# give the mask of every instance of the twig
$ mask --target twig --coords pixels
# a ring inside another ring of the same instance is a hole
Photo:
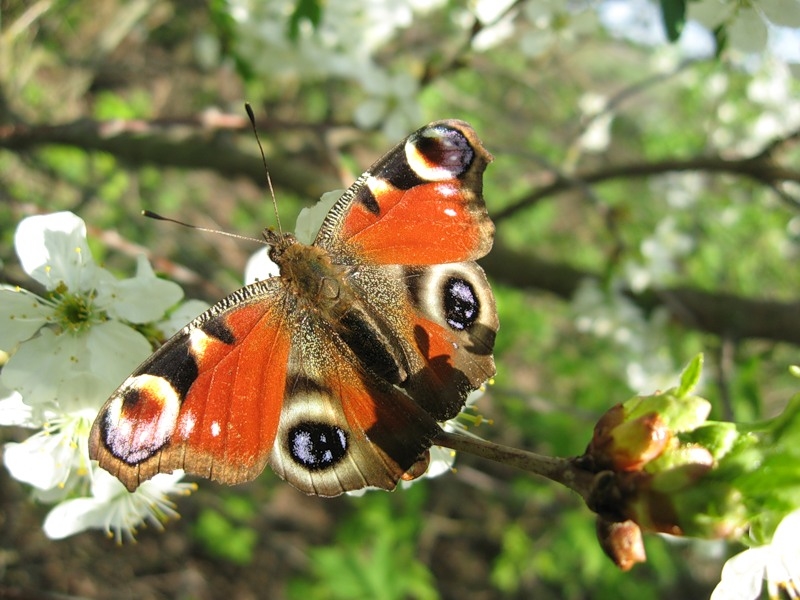
[[[598,183],[620,178],[637,178],[676,172],[697,171],[711,173],[724,173],[747,177],[763,184],[775,182],[788,181],[800,182],[800,171],[778,165],[769,160],[751,157],[740,159],[726,159],[719,156],[698,156],[686,159],[668,159],[660,161],[632,163],[605,167],[595,171],[578,172],[569,178],[558,178],[554,182],[531,193],[513,202],[503,210],[493,215],[495,222],[500,222],[515,215],[520,211],[531,207],[543,199],[574,187],[579,180],[582,185]]]
[[[590,498],[595,486],[596,474],[585,470],[578,467],[573,459],[550,457],[533,453],[456,433],[442,431],[434,441],[436,445],[447,447],[457,451],[467,453],[510,466],[541,476],[561,484],[576,492],[586,501]]]
[[[737,340],[757,338],[800,345],[800,301],[786,302],[746,297],[728,293],[682,286],[669,288],[652,289],[639,293],[628,291],[627,295],[647,313],[660,306],[666,306],[673,320],[687,327]],[[493,280],[521,289],[536,288],[545,290],[569,300],[585,278],[602,279],[601,273],[578,269],[568,264],[545,261],[525,251],[509,249],[497,239],[491,253],[479,261]]]

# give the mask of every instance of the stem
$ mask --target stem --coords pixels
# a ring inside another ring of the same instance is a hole
[[[557,482],[576,492],[586,501],[589,497],[595,482],[595,474],[578,467],[573,459],[546,456],[502,445],[457,433],[442,431],[434,440],[434,444],[474,455],[503,464],[512,466]]]

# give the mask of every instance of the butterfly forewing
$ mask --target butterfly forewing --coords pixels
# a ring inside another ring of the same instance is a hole
[[[424,265],[474,260],[485,255],[491,248],[494,230],[482,197],[482,175],[492,156],[485,150],[470,126],[462,121],[450,120],[433,123],[411,135],[373,165],[342,197],[332,209],[318,234],[316,243],[328,249],[334,257],[357,263]]]
[[[170,339],[134,372],[101,409],[90,434],[90,456],[97,459],[102,467],[114,474],[131,490],[157,473],[179,469],[225,483],[238,483],[254,478],[263,470],[276,435],[291,341],[291,331],[286,327],[285,292],[279,279],[272,279],[242,288],[204,313]]]

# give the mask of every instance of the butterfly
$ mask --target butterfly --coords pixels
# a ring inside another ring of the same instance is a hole
[[[312,245],[301,244],[293,235],[266,228],[263,235],[281,275],[251,283],[227,296],[188,324],[159,348],[114,392],[101,409],[90,432],[89,454],[131,491],[155,474],[178,469],[227,484],[246,482],[258,476],[267,464],[281,477],[303,492],[328,497],[369,486],[393,490],[400,478],[411,479],[424,472],[440,422],[456,416],[470,393],[495,374],[493,351],[498,322],[494,298],[484,272],[474,261],[489,252],[495,231],[482,198],[483,172],[492,159],[468,124],[457,120],[436,121],[414,132],[375,163],[331,206]]]

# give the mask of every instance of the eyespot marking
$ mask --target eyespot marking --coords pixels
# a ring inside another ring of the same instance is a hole
[[[318,471],[332,467],[342,460],[348,452],[348,441],[346,432],[337,426],[319,422],[306,421],[298,424],[291,428],[287,435],[287,439],[289,454],[296,463],[309,470]]]
[[[458,130],[447,126],[439,125],[422,130],[419,134],[410,137],[406,143],[405,148],[406,159],[411,169],[421,178],[427,181],[442,181],[459,177],[468,169],[475,155],[474,151],[466,137]]]
[[[138,464],[156,453],[168,442],[177,421],[181,402],[178,393],[166,378],[143,374],[128,379],[120,392],[109,404],[101,418],[101,437],[108,450],[116,457],[131,465]]]
[[[449,277],[444,283],[442,291],[442,298],[445,320],[452,328],[460,331],[468,328],[478,319],[480,312],[480,304],[474,288],[470,282],[458,277]]]

